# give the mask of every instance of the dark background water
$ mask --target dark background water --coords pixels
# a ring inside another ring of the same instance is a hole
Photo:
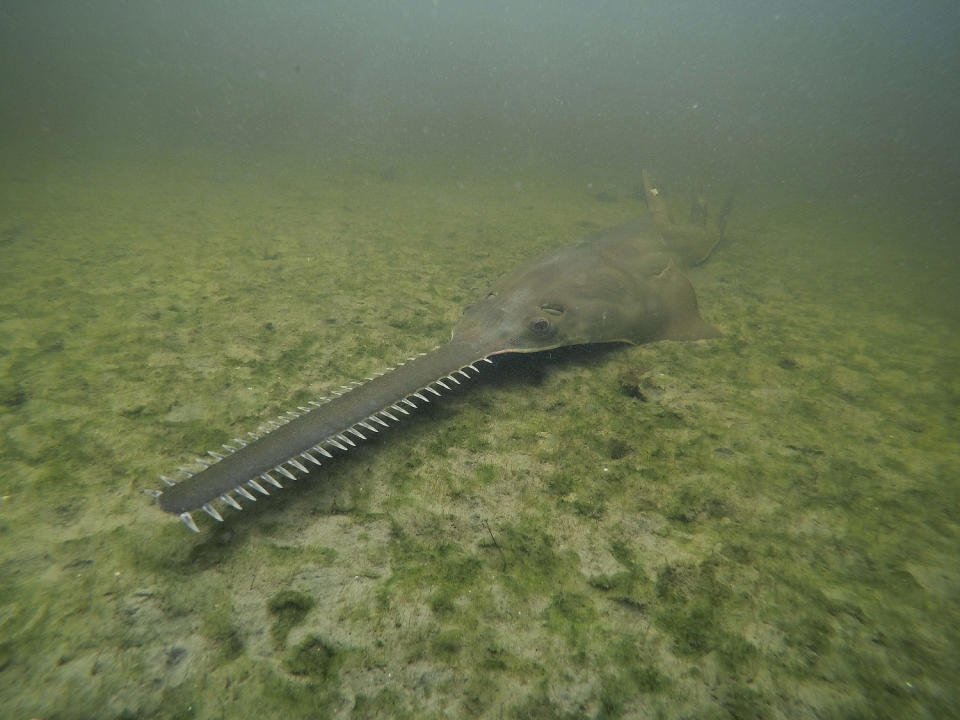
[[[448,0],[397,2],[74,2],[5,2],[0,10],[0,140],[4,145],[37,142],[65,147],[101,143],[134,151],[212,145],[228,151],[280,150],[323,157],[344,152],[388,160],[437,152],[486,161],[608,165],[611,174],[643,164],[721,177],[737,174],[748,182],[818,188],[857,203],[907,184],[935,208],[956,195],[960,165],[960,6],[948,0],[829,2],[737,1],[707,2],[455,2]]]

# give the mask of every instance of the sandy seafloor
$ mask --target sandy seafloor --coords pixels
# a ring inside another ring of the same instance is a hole
[[[334,164],[268,157],[215,158],[200,152],[142,157],[18,159],[0,173],[0,701],[8,718],[484,717],[943,718],[960,712],[960,387],[955,258],[924,248],[893,197],[869,209],[854,201],[739,198],[726,243],[708,265],[690,272],[705,317],[724,331],[719,340],[571,352],[504,362],[476,382],[283,492],[218,524],[200,512],[195,535],[143,493],[181,464],[282,412],[444,342],[463,307],[519,262],[644,212],[625,177],[436,163]],[[670,168],[655,168],[669,192]]]

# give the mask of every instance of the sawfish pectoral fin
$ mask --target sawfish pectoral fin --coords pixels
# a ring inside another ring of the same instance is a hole
[[[656,340],[693,340],[715,338],[721,335],[720,331],[700,316],[696,294],[688,278],[671,262],[657,275],[648,279],[646,285],[651,298],[655,298],[659,312],[655,315],[660,319],[653,329],[652,336],[644,338],[645,341]]]

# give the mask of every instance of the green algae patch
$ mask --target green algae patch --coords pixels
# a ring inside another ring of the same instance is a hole
[[[404,695],[397,689],[387,688],[369,694],[363,693],[356,695],[350,717],[360,720],[375,720],[388,717],[397,720],[414,720],[418,716],[413,713],[404,699]]]
[[[202,613],[202,631],[219,650],[224,659],[229,660],[236,658],[244,652],[245,647],[244,638],[236,620],[232,615],[232,608],[219,606],[211,606]]]
[[[505,587],[519,598],[527,599],[540,595],[546,590],[565,579],[579,575],[579,560],[572,551],[562,549],[553,536],[534,522],[533,518],[527,517],[514,524],[507,525],[501,528],[499,541],[507,556],[507,571],[502,581]]]
[[[615,573],[591,575],[586,579],[590,586],[603,592],[605,596],[623,606],[641,613],[646,613],[654,595],[653,586],[635,551],[622,539],[616,539],[610,545],[610,553],[624,569]]]
[[[284,667],[290,674],[326,682],[335,681],[341,662],[340,652],[324,639],[316,635],[309,635],[294,647],[290,651],[284,658]]]
[[[560,592],[554,594],[549,604],[542,614],[543,626],[549,631],[560,635],[565,638],[569,647],[575,650],[586,650],[587,640],[585,636],[596,623],[597,615],[592,599],[585,595],[577,593]]]
[[[608,657],[613,673],[604,682],[603,691],[608,697],[619,694],[621,698],[628,699],[636,693],[652,693],[665,689],[669,680],[650,658],[644,655],[642,646],[638,645],[635,639],[627,637],[614,642],[608,653]]]
[[[271,630],[271,635],[278,646],[283,646],[290,631],[303,622],[309,612],[315,606],[315,601],[307,594],[291,590],[286,590],[275,595],[268,601],[267,606],[269,613],[273,616],[274,620]]]

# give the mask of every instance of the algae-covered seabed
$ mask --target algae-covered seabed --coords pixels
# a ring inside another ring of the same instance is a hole
[[[935,718],[957,711],[960,488],[957,315],[943,309],[950,276],[936,256],[918,256],[911,239],[855,206],[761,205],[744,195],[730,224],[730,241],[707,266],[692,272],[704,315],[725,332],[719,340],[576,352],[509,362],[358,450],[218,525],[200,512],[198,536],[158,509],[144,490],[161,487],[158,476],[290,408],[445,341],[462,308],[499,275],[540,252],[643,212],[625,182],[599,195],[580,176],[401,164],[385,168],[247,159],[230,164],[198,154],[160,160],[50,161],[3,171],[0,193],[0,394],[2,433],[0,699],[10,718],[451,717]]]

